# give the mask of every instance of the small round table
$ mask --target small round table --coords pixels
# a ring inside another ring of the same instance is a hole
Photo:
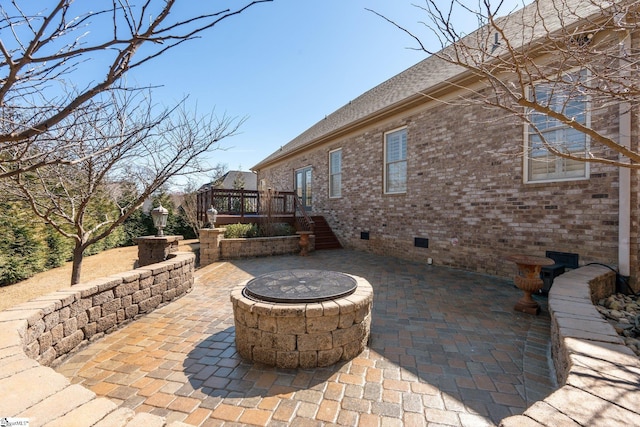
[[[549,258],[517,254],[505,257],[506,261],[514,262],[518,268],[518,274],[514,278],[515,285],[524,292],[524,296],[514,305],[514,310],[524,312],[530,314],[538,314],[540,310],[539,304],[531,297],[532,293],[536,292],[543,287],[543,281],[540,277],[541,267],[554,264],[554,261]]]

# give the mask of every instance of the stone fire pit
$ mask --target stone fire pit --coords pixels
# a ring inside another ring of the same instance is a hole
[[[312,368],[332,365],[341,360],[350,360],[363,351],[369,338],[373,297],[373,290],[370,284],[363,278],[333,271],[309,270],[285,270],[262,275],[236,286],[231,293],[234,314],[237,352],[245,359],[283,368]]]

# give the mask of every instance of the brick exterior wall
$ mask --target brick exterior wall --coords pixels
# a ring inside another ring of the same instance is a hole
[[[282,160],[259,171],[259,177],[278,190],[293,190],[294,170],[313,165],[313,214],[323,214],[344,246],[418,261],[430,258],[437,264],[502,276],[512,276],[515,267],[502,259],[513,252],[542,256],[548,250],[579,253],[581,263],[598,262],[616,265],[618,253],[618,171],[616,167],[592,163],[589,180],[530,184],[523,183],[523,159],[520,153],[524,135],[523,124],[502,112],[477,104],[463,106],[431,103],[419,109],[415,109]],[[383,195],[383,134],[402,126],[407,126],[407,193],[402,195]],[[328,152],[342,147],[342,198],[328,198]],[[591,114],[592,125],[606,134],[616,137],[618,126],[618,106],[607,109],[597,109]],[[632,271],[637,270],[637,200],[638,177],[632,170],[632,248]],[[414,248],[414,237],[429,238],[429,248]],[[634,114],[633,120],[634,142],[638,135],[638,116]],[[370,231],[370,240],[360,240],[361,231]]]

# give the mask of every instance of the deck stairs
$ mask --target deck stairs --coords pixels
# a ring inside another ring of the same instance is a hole
[[[315,249],[317,250],[340,249],[342,246],[329,225],[323,216],[310,216],[314,223]]]

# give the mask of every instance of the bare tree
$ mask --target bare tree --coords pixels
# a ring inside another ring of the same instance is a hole
[[[199,219],[197,213],[197,187],[192,183],[188,183],[183,194],[181,194],[181,200],[180,209],[187,223],[194,232],[197,238],[199,236],[199,232],[201,228],[205,226],[205,222],[200,220]]]
[[[240,13],[257,4],[273,0],[246,1],[243,5],[225,8],[218,2],[199,2],[195,13],[189,12],[184,3],[173,0],[142,0],[135,5],[127,0],[99,0],[91,1],[55,0],[45,5],[27,0],[10,0],[0,3],[0,128],[0,178],[9,177],[47,165],[58,164],[82,164],[89,156],[102,154],[81,150],[83,157],[69,157],[69,152],[77,155],[78,150],[68,145],[68,138],[59,139],[59,135],[68,133],[75,124],[70,118],[87,122],[80,114],[93,115],[91,100],[102,93],[117,90],[133,90],[124,79],[127,72],[142,66],[185,42],[199,37],[207,30],[224,20]],[[83,81],[82,73],[93,68],[106,70],[92,72],[90,78]],[[111,144],[99,147],[105,152],[124,140],[112,140]]]
[[[577,104],[583,103],[590,114],[637,115],[640,95],[640,49],[638,44],[640,15],[640,1],[634,0],[605,2],[593,0],[539,0],[515,12],[506,9],[504,1],[481,0],[473,6],[458,0],[447,2],[425,0],[417,6],[426,17],[423,23],[430,36],[418,34],[386,17],[374,12],[412,37],[417,43],[417,48],[457,68],[457,77],[447,82],[466,93],[458,102],[462,105],[472,102],[500,109],[528,124],[528,132],[533,135],[529,144],[524,144],[524,154],[535,156],[543,152],[574,162],[594,162],[636,169],[640,169],[640,153],[636,144],[630,144],[631,131],[619,136],[601,125],[603,121],[590,123],[584,112]],[[476,19],[482,27],[467,35],[456,24],[465,18]],[[567,138],[558,138],[549,129],[561,125],[571,130]],[[483,86],[468,84],[480,77]],[[570,135],[580,135],[580,139],[589,143],[579,143]],[[436,49],[428,47],[435,38]]]
[[[116,93],[97,106],[95,98],[86,111],[75,110],[62,121],[70,121],[61,144],[65,147],[64,158],[74,159],[74,165],[49,164],[2,180],[0,190],[26,201],[36,215],[48,223],[63,236],[74,239],[72,285],[80,282],[83,254],[89,246],[108,236],[152,194],[174,177],[204,172],[207,166],[200,161],[201,156],[215,148],[221,139],[235,134],[242,121],[213,115],[199,117],[182,106],[154,114],[150,99],[141,97],[141,92]]]
[[[194,180],[190,179],[184,187],[184,192],[182,195],[182,201],[180,205],[180,208],[188,225],[192,228],[196,236],[199,236],[199,230],[207,224],[207,222],[199,219],[198,212],[197,196],[199,187]],[[214,182],[223,176],[227,170],[226,164],[219,163],[212,169],[211,178],[211,182]]]

